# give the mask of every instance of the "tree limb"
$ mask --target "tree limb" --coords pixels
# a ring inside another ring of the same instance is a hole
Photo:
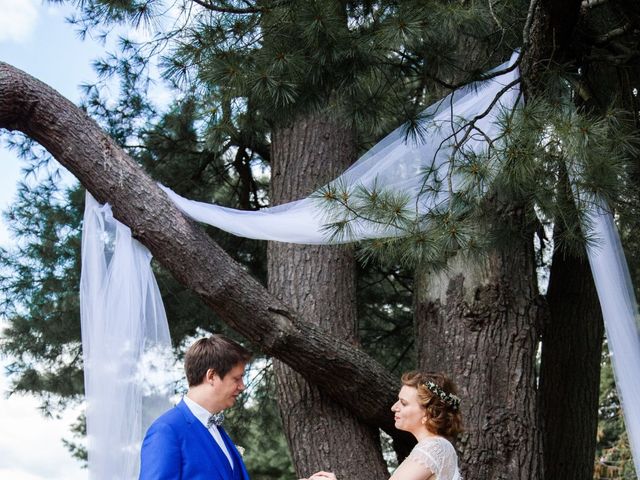
[[[595,45],[601,46],[609,42],[613,39],[623,35],[634,27],[629,23],[612,30],[606,33],[595,38]]]
[[[191,0],[195,3],[209,10],[221,13],[240,14],[251,14],[258,13],[262,11],[260,8],[254,7],[243,8],[227,7],[219,6],[214,3],[210,0]]]
[[[592,8],[597,6],[602,5],[608,2],[608,0],[583,0],[581,6],[581,8],[585,9]]]
[[[403,452],[411,444],[407,435],[396,430],[389,409],[395,399],[398,381],[378,363],[359,349],[305,320],[296,312],[273,296],[230,257],[197,225],[180,212],[157,185],[88,115],[50,87],[16,68],[0,61],[0,128],[20,131],[41,144],[85,186],[99,202],[111,203],[115,218],[129,226],[133,234],[180,282],[200,295],[206,304],[225,322],[266,354],[277,358],[288,364],[365,422],[388,432]]]

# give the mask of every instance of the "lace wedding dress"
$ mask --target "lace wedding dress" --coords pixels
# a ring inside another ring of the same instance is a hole
[[[462,480],[458,469],[456,452],[452,444],[444,437],[434,436],[422,440],[412,450],[408,458],[426,467],[435,474],[434,480]]]

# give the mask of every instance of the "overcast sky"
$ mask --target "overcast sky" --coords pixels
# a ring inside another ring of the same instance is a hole
[[[46,4],[40,0],[0,0],[0,60],[20,68],[55,88],[75,103],[80,99],[79,83],[93,80],[94,76],[90,66],[91,59],[96,58],[103,50],[99,44],[90,40],[81,41],[64,19],[69,12],[59,6]],[[38,412],[38,402],[33,398],[14,395],[7,399],[8,381],[3,374],[7,359],[0,359],[1,370],[0,375],[0,479],[21,480],[78,480],[87,478],[86,470],[81,469],[79,462],[72,458],[62,444],[62,438],[72,439],[68,427],[76,418],[78,412],[69,412],[61,419],[46,419]],[[21,167],[20,162],[3,144],[0,148],[0,208],[4,211],[14,198]],[[0,245],[9,246],[11,242],[5,225],[0,222]],[[0,327],[4,320],[0,316]]]

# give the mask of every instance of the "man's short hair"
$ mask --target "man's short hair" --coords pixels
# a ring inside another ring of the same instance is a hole
[[[208,370],[212,368],[221,379],[233,368],[240,363],[247,363],[252,357],[250,351],[232,340],[222,335],[217,334],[210,337],[202,338],[193,343],[186,352],[184,366],[189,387],[198,385],[202,383]]]

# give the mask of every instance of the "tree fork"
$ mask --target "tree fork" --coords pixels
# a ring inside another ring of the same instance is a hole
[[[385,478],[388,474],[380,449],[379,431],[361,422],[349,411],[324,394],[320,388],[302,378],[288,366],[274,360],[279,402],[286,436],[298,476],[329,468],[337,477],[351,480]],[[306,318],[353,344],[358,344],[355,255],[353,246],[298,245],[276,242],[268,242],[268,287],[270,292],[291,305]],[[354,129],[334,120],[329,114],[317,112],[301,115],[289,126],[278,127],[272,132],[271,179],[270,197],[273,204],[280,204],[306,197],[319,187],[334,178],[351,165],[357,155]]]
[[[593,474],[596,439],[600,361],[603,327],[597,298],[590,270],[585,260],[557,251],[553,258],[547,301],[549,308],[542,334],[542,357],[540,371],[538,413],[541,431],[545,479],[564,478],[568,479],[591,478]],[[555,2],[548,0],[538,0],[532,11],[531,29],[524,34],[528,44],[523,53],[522,68],[523,89],[527,96],[536,95],[544,87],[540,84],[541,72],[553,61],[566,61],[575,56],[574,33],[586,2],[578,0]],[[557,398],[572,398],[571,408],[567,408]],[[572,196],[569,188],[564,194]]]
[[[267,292],[265,288],[230,257],[194,222],[181,213],[150,177],[84,112],[49,86],[16,68],[0,61],[0,128],[19,131],[41,144],[86,187],[98,201],[111,203],[115,218],[130,227],[134,237],[147,247],[158,261],[171,271],[177,280],[200,295],[205,303],[226,323],[265,353],[285,362],[351,411],[364,422],[383,429],[393,437],[399,450],[405,451],[411,443],[404,434],[395,430],[389,408],[395,400],[397,381],[378,363],[362,351],[301,317],[298,313]]]

